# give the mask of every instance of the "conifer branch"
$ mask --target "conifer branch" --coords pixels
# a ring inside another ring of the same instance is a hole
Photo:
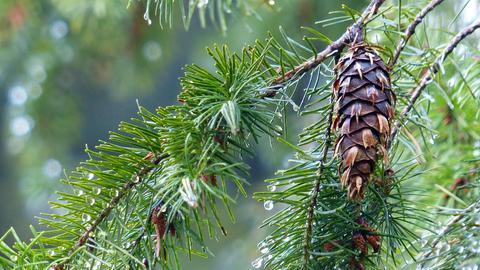
[[[432,0],[429,4],[422,9],[420,13],[418,13],[414,20],[407,28],[403,34],[401,39],[396,48],[392,57],[389,62],[387,66],[391,68],[395,65],[398,60],[401,53],[407,44],[409,40],[413,35],[417,26],[421,23],[428,13],[435,9],[439,5],[444,1],[442,0]]]
[[[466,208],[460,213],[456,216],[450,219],[444,227],[442,228],[441,233],[432,243],[430,248],[428,252],[423,256],[422,257],[422,261],[424,261],[430,257],[433,253],[436,247],[443,238],[444,235],[448,233],[453,226],[463,220],[464,217],[469,213],[478,207],[478,203],[474,203]],[[423,267],[424,263],[424,262],[419,266]]]
[[[329,44],[325,49],[294,68],[283,75],[276,78],[272,83],[273,89],[275,89],[285,83],[313,69],[331,56],[336,52],[340,51],[350,42],[357,39],[362,35],[363,27],[370,18],[378,12],[378,10],[385,0],[372,0],[368,6],[367,6],[358,20],[343,33],[341,37]],[[264,93],[262,96],[270,98],[276,95],[276,90],[271,90]]]
[[[327,160],[330,144],[331,130],[334,106],[330,107],[327,123],[327,127],[325,133],[325,139],[326,141],[323,149],[322,156],[318,169],[317,175],[312,192],[309,206],[307,212],[307,220],[305,232],[304,237],[303,249],[304,255],[304,262],[303,269],[308,269],[308,266],[310,254],[309,250],[312,237],[312,230],[314,218],[314,211],[317,204],[318,195],[320,187],[321,177],[323,173],[325,164]],[[330,103],[333,103],[334,97],[332,93]]]
[[[401,113],[399,118],[401,119],[405,117],[410,111],[413,107],[416,102],[427,85],[431,83],[435,74],[441,69],[441,66],[444,61],[449,55],[458,45],[459,43],[478,29],[480,28],[480,20],[477,21],[465,28],[460,32],[449,42],[444,50],[438,58],[433,62],[428,69],[423,75],[416,87],[409,93],[411,97],[407,105]],[[391,143],[394,139],[397,133],[399,128],[401,127],[401,123],[397,122],[391,133],[391,139],[389,145],[391,148]]]
[[[107,205],[100,213],[92,223],[81,235],[74,246],[72,248],[70,252],[71,254],[73,253],[86,244],[93,233],[102,222],[108,217],[110,213],[118,204],[128,193],[128,191],[135,187],[137,185],[142,182],[142,178],[152,170],[156,166],[152,166],[148,167],[145,167],[140,170],[135,177],[133,181],[132,180],[125,183],[123,187],[118,193],[117,195],[113,197]],[[167,155],[161,155],[153,161],[153,165],[158,165]],[[66,261],[54,267],[57,269],[63,269],[67,261]]]

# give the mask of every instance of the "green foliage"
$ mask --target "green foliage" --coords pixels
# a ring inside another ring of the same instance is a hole
[[[477,169],[472,170],[464,175],[465,182],[452,191],[458,195],[451,194],[449,199],[458,203],[463,207],[459,208],[449,207],[446,205],[438,209],[438,214],[448,219],[436,226],[436,230],[432,233],[424,235],[421,240],[422,252],[417,262],[422,265],[422,269],[426,268],[441,269],[474,269],[479,266],[480,260],[479,252],[480,250],[480,233],[479,229],[480,219],[480,211],[478,198],[479,194],[479,180],[478,168],[479,160],[468,162]]]
[[[258,14],[255,10],[259,6],[267,3],[267,1],[261,0],[242,0],[238,1],[226,0],[190,0],[186,1],[164,0],[142,0],[145,4],[145,8],[144,19],[150,24],[152,24],[152,18],[155,16],[161,27],[165,26],[170,27],[175,24],[173,17],[177,10],[180,14],[177,16],[181,17],[184,27],[188,29],[195,14],[198,13],[199,22],[202,27],[205,27],[208,20],[219,27],[224,34],[227,29],[227,23],[229,15],[234,10],[238,10],[243,14],[249,16]],[[129,6],[133,5],[137,1],[129,0],[128,5]],[[275,1],[268,1],[268,5],[271,6],[275,5]]]

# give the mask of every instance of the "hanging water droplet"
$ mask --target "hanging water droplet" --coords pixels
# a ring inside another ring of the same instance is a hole
[[[268,211],[272,210],[273,208],[273,201],[269,200],[267,201],[265,201],[264,204],[264,208]]]
[[[56,255],[56,252],[54,250],[50,250],[49,253],[50,256],[52,257]]]
[[[10,259],[12,262],[16,262],[18,260],[18,256],[14,255],[12,255],[11,257],[10,255]]]
[[[271,255],[270,253],[267,257],[268,260],[271,260],[273,257],[272,253]]]
[[[251,264],[253,268],[257,269],[261,268],[263,262],[263,258],[260,257],[260,258],[255,259]]]
[[[80,196],[84,195],[85,194],[83,190],[77,190],[77,195]]]
[[[111,196],[114,197],[118,197],[119,195],[119,191],[117,190],[114,190],[110,191]]]
[[[83,213],[82,216],[82,220],[85,222],[87,222],[91,220],[91,216],[89,214]]]
[[[148,23],[149,26],[150,24],[151,26],[152,22],[149,16],[149,7],[147,7],[146,12],[144,14],[144,21],[145,19]]]
[[[91,206],[95,205],[95,201],[96,202],[94,198],[89,198],[88,202],[90,206],[91,204]]]
[[[292,107],[293,111],[298,112],[300,109],[300,107],[296,104],[292,104]]]
[[[94,187],[92,190],[93,193],[97,195],[99,195],[102,191],[102,189],[98,187]]]
[[[267,188],[268,191],[273,192],[276,190],[276,185],[274,184],[270,184],[272,185],[268,185]]]
[[[275,0],[269,0],[268,3],[270,6],[276,5],[275,4]]]
[[[267,247],[262,248],[260,251],[262,254],[265,254],[269,252],[269,248]]]
[[[93,180],[95,176],[93,173],[89,173],[87,178],[89,179],[87,180]]]

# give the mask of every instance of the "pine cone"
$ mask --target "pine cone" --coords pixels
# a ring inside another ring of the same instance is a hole
[[[355,44],[350,47],[348,51],[339,61],[336,67],[337,78],[334,84],[334,90],[336,101],[335,107],[336,115],[333,125],[333,129],[340,128],[340,134],[337,140],[335,148],[336,154],[340,154],[342,161],[339,167],[339,171],[342,187],[347,187],[348,197],[354,200],[363,199],[365,187],[368,183],[375,168],[378,157],[382,155],[386,160],[386,145],[390,132],[390,122],[394,115],[394,106],[396,98],[391,89],[389,73],[383,61],[373,48],[365,44]]]

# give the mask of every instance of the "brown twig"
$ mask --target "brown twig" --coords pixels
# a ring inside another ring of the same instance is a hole
[[[281,87],[284,83],[293,79],[313,69],[336,52],[341,50],[350,42],[357,39],[362,36],[362,31],[365,24],[372,16],[376,14],[379,8],[386,0],[372,0],[357,21],[344,32],[342,36],[330,44],[322,51],[315,56],[310,58],[298,66],[275,79],[272,84],[272,90],[267,91],[261,96],[265,98],[270,98],[275,96],[277,92],[276,89]]]
[[[417,26],[422,22],[426,15],[434,9],[445,0],[432,0],[429,4],[422,9],[417,15],[414,20],[407,28],[403,34],[403,36],[397,46],[387,66],[391,68],[395,65],[402,51],[405,47],[409,40],[413,35]]]
[[[420,81],[416,87],[409,93],[411,97],[408,104],[400,114],[400,119],[404,118],[411,110],[423,91],[429,83],[433,80],[433,76],[440,70],[440,66],[449,55],[458,45],[461,41],[470,35],[476,30],[480,27],[480,20],[477,21],[465,28],[454,37],[447,45],[443,52],[441,54],[423,75]],[[391,133],[390,140],[388,147],[390,149],[391,144],[398,132],[398,130],[401,126],[401,122],[397,122]]]
[[[462,213],[459,213],[459,215],[452,218],[451,218],[443,228],[440,235],[433,241],[431,247],[428,252],[423,255],[422,257],[422,261],[421,266],[423,267],[424,264],[426,259],[428,258],[433,254],[434,250],[438,244],[443,238],[444,235],[451,230],[452,226],[458,223],[469,213],[475,209],[479,206],[478,203],[475,203],[464,209]]]
[[[117,195],[112,198],[107,206],[100,213],[93,222],[87,228],[81,235],[78,239],[75,244],[71,249],[70,253],[73,253],[86,244],[92,234],[97,228],[109,215],[112,210],[117,206],[120,201],[128,192],[131,189],[137,185],[142,182],[142,178],[152,170],[156,166],[149,166],[141,169],[136,175],[133,180],[127,181]],[[159,165],[160,161],[167,157],[166,155],[161,155],[153,161],[153,165]],[[62,263],[55,266],[56,269],[63,269],[66,261],[62,262]]]

